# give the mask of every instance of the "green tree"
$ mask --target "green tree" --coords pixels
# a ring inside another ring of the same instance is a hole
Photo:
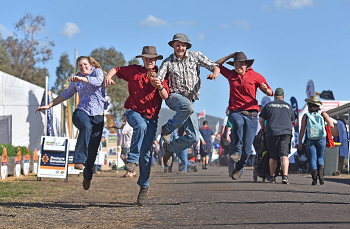
[[[11,68],[11,59],[10,54],[6,47],[6,44],[1,35],[0,33],[0,70],[9,74],[13,74],[13,70]]]
[[[129,62],[128,60],[128,65],[135,65],[133,64],[138,65],[139,65],[139,60],[135,58],[131,59]]]
[[[125,101],[128,96],[128,85],[126,81],[120,79],[113,75],[113,79],[116,85],[112,85],[108,87],[106,91],[106,95],[110,98],[110,103],[108,111],[115,119],[119,119],[125,111],[124,106]],[[94,58],[101,66],[103,70],[107,72],[114,67],[125,66],[126,62],[122,53],[118,51],[117,52],[113,46],[108,49],[104,47],[100,47],[92,51],[90,56]]]
[[[18,21],[15,25],[15,30],[23,34],[23,38],[20,38],[16,32],[13,36],[9,36],[4,42],[4,46],[8,51],[11,58],[10,66],[13,72],[13,75],[22,79],[30,82],[35,83],[40,86],[45,86],[45,76],[49,74],[46,68],[37,67],[38,64],[45,64],[48,60],[52,59],[52,52],[50,48],[54,46],[54,43],[52,41],[42,40],[36,39],[36,35],[40,32],[45,25],[45,21],[44,17],[40,16],[36,16],[35,18],[30,14],[26,13],[23,18]]]
[[[68,78],[74,74],[74,68],[70,63],[69,58],[67,53],[63,53],[60,58],[59,63],[59,65],[56,69],[56,77],[57,75],[56,81],[52,90],[57,94],[61,94],[65,89],[66,82],[67,78]]]

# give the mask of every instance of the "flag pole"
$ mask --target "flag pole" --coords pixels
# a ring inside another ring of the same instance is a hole
[[[46,76],[45,79],[45,94],[44,92],[45,96],[44,94],[45,98],[45,105],[48,105],[48,100],[47,96],[48,92],[48,76]],[[44,134],[46,137],[48,133],[47,132],[47,124],[48,126],[47,120],[48,112],[49,111],[45,110],[45,120],[44,124],[45,122],[44,129]]]

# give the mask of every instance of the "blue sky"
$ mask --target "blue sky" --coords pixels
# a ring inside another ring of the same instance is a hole
[[[46,20],[46,26],[38,36],[44,46],[46,37],[55,42],[53,49],[53,59],[43,66],[49,69],[49,87],[53,86],[56,78],[55,71],[61,54],[67,52],[73,65],[74,49],[78,50],[78,55],[89,55],[92,50],[102,46],[108,48],[112,46],[123,54],[127,61],[140,54],[144,45],[156,45],[158,53],[167,58],[173,51],[168,43],[176,32],[186,33],[191,41],[193,50],[199,51],[214,61],[235,51],[243,51],[249,59],[255,59],[253,69],[264,76],[272,88],[282,87],[285,91],[285,100],[289,102],[291,96],[296,97],[300,107],[304,105],[306,94],[306,84],[309,79],[314,79],[316,91],[332,90],[336,100],[350,100],[348,92],[350,39],[350,0],[280,0],[210,1],[206,0],[196,1],[168,1],[156,0],[150,1],[77,1],[44,1],[40,0],[26,1],[11,0],[1,2],[2,13],[0,15],[0,32],[5,38],[14,32],[14,24],[27,12],[35,15],[42,15]],[[207,70],[201,69],[202,86],[200,93],[200,100],[195,103],[196,111],[201,112],[204,108],[207,114],[222,117],[228,104],[229,88],[227,81],[221,74],[215,82],[206,80]],[[259,101],[265,95],[259,91],[258,95]],[[158,60],[157,65],[162,63]]]

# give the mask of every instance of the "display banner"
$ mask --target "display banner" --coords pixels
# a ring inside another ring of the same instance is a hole
[[[29,170],[29,164],[30,156],[28,152],[24,157],[23,170],[23,174],[26,175],[28,174]]]
[[[34,162],[34,174],[37,174],[38,168],[38,155],[37,150],[35,147],[34,154],[34,158],[33,156]]]
[[[19,177],[20,176],[21,168],[21,152],[19,147],[18,147],[16,160],[15,163],[15,173],[16,177]]]
[[[4,179],[7,177],[7,150],[4,146],[3,151],[1,163],[1,178]]]
[[[307,84],[306,89],[307,99],[311,99],[310,98],[311,95],[315,95],[315,85],[313,80],[311,79],[310,79]]]
[[[339,140],[342,145],[340,147],[340,156],[345,156],[343,157],[348,158],[349,151],[348,150],[348,139],[346,127],[343,121],[341,120],[337,120],[337,123],[339,135]]]
[[[290,102],[291,100],[291,105],[295,113],[296,117],[294,125],[294,142],[296,146],[298,144],[299,134],[299,129],[298,112],[298,106],[297,101],[295,97],[291,97]]]
[[[68,148],[68,139],[61,137],[54,137],[42,136],[42,140],[41,151],[39,165],[38,173],[38,177],[64,178],[67,178],[68,154],[69,153]]]
[[[261,105],[264,107],[267,103],[271,102],[271,101],[270,97],[266,96],[264,96],[261,101]]]

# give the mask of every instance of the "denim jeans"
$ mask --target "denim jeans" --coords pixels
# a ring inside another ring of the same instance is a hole
[[[326,138],[323,138],[319,140],[311,140],[307,138],[306,139],[306,146],[309,156],[311,170],[317,169],[317,165],[320,164],[320,165],[324,165],[324,153],[326,146]]]
[[[187,157],[188,149],[186,149],[184,150],[181,152],[180,151],[179,158],[179,166],[180,164],[182,168],[182,172],[183,171],[187,172],[187,167],[189,166],[190,162],[188,160],[188,155]]]
[[[73,162],[76,163],[81,163],[85,165],[83,173],[84,178],[91,180],[93,173],[93,168],[96,158],[97,153],[101,140],[104,123],[104,116],[102,115],[90,116],[83,111],[76,109],[73,114],[72,120],[74,125],[79,129],[79,133],[76,144]]]
[[[251,149],[256,132],[258,124],[258,117],[246,116],[236,111],[230,111],[228,118],[232,125],[231,136],[231,141],[232,151],[230,148],[230,154],[237,154],[241,155],[241,159],[236,164],[237,168],[240,169],[244,167],[251,153]]]
[[[158,120],[155,120],[142,117],[138,112],[129,109],[126,113],[126,117],[129,124],[133,129],[133,134],[130,147],[130,151],[128,155],[127,162],[130,163],[139,163],[139,167],[140,173],[137,184],[143,188],[149,187],[149,179],[151,167],[152,159],[151,151],[153,143],[154,138],[156,133]]]
[[[166,125],[166,129],[171,133],[183,124],[186,134],[180,137],[175,140],[170,142],[168,146],[168,150],[173,153],[180,153],[184,150],[188,148],[198,141],[199,137],[198,118],[196,112],[195,114],[195,109],[194,105],[190,100],[183,96],[179,94],[175,93],[171,93],[166,101],[167,106],[172,110],[176,112],[172,119],[168,120]]]
[[[231,142],[229,144],[229,155],[230,157],[233,153],[234,146],[233,143],[232,138],[233,140],[232,132],[231,130],[230,136]],[[231,173],[235,168],[237,165],[237,163],[229,159],[228,161],[229,161],[229,172],[231,175]],[[242,167],[241,171],[241,175],[243,175],[243,173],[244,169]],[[249,159],[249,156],[248,157]]]

